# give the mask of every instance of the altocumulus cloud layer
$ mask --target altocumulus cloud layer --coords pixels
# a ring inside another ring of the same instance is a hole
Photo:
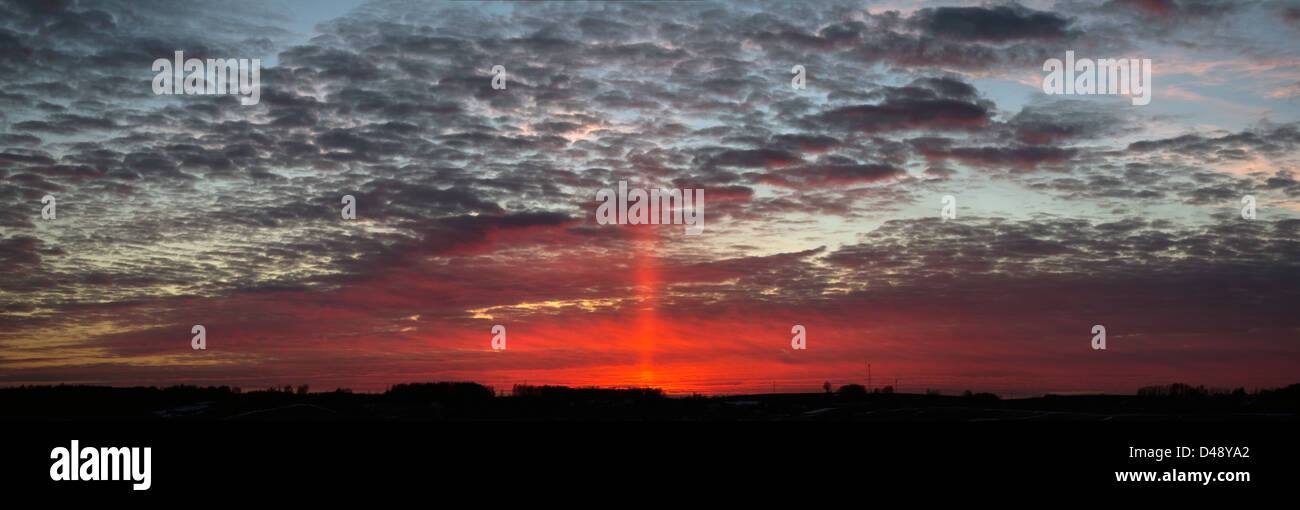
[[[651,384],[678,391],[814,390],[823,382],[863,382],[868,361],[877,378],[916,392],[925,387],[1003,392],[1130,391],[1141,385],[1174,381],[1249,387],[1292,383],[1300,368],[1300,213],[1297,147],[1300,143],[1300,11],[1289,3],[1170,1],[999,4],[814,2],[472,3],[379,2],[329,7],[340,15],[310,22],[286,6],[238,2],[181,6],[170,2],[4,2],[0,16],[0,384],[58,383],[279,385],[379,389],[394,381],[462,379],[486,383]],[[1121,96],[1045,96],[1040,66],[1068,50],[1093,58],[1152,58],[1155,88],[1151,105],[1137,108]],[[683,237],[681,227],[598,225],[595,193],[622,180],[634,187],[705,188],[705,234]],[[260,58],[261,104],[241,107],[236,96],[154,96],[150,63],[178,51],[200,58]],[[488,345],[494,323],[508,327],[508,350],[494,353]],[[208,328],[208,350],[189,349],[193,324]],[[808,328],[808,350],[789,349],[793,324]],[[357,221],[340,220],[341,196],[357,197]],[[1089,348],[1094,323],[1108,328],[1108,350]],[[957,219],[939,220],[943,195],[957,197]],[[57,197],[57,219],[41,219],[41,197]],[[1257,219],[1239,216],[1243,195],[1257,197]],[[493,65],[506,66],[506,90],[491,89]],[[807,89],[790,87],[794,64],[807,69]]]

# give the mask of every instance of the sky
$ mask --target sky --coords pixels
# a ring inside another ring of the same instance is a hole
[[[1300,370],[1300,3],[1181,0],[1023,2],[199,2],[0,1],[0,385],[40,384],[294,386],[371,391],[413,381],[475,381],[504,391],[518,383],[660,387],[673,394],[821,391],[822,383],[896,385],[899,392],[985,390],[1007,396],[1089,392],[1132,393],[1142,386],[1175,382],[1248,389],[1296,384]],[[178,51],[199,58],[261,59],[260,103],[244,106],[235,95],[155,95],[153,61]],[[1139,106],[1123,95],[1056,95],[1043,92],[1044,61],[1078,57],[1151,59],[1152,102]],[[686,236],[681,225],[622,225],[597,222],[598,192],[624,181],[632,188],[704,189],[704,231]],[[341,217],[343,195],[355,197],[356,219]],[[192,349],[194,325],[204,326],[206,350]],[[806,349],[792,349],[793,326],[806,330]],[[492,348],[495,325],[506,328],[506,349]],[[56,197],[55,218],[42,217],[44,196]],[[1255,197],[1255,217],[1243,217],[1243,196]],[[1106,349],[1093,349],[1097,325],[1104,326]],[[804,68],[804,89],[792,85],[794,65]],[[954,197],[954,216],[942,217],[944,196]]]

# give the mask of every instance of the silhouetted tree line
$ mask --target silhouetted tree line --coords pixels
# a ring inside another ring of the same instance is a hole
[[[891,385],[887,385],[882,387],[872,388],[869,392],[863,385],[855,384],[848,384],[840,387],[836,392],[841,398],[852,400],[866,398],[868,394],[891,395],[895,393],[895,388]]]
[[[979,401],[997,401],[1001,399],[996,394],[984,392],[975,393],[970,390],[965,390],[962,395],[963,398],[971,399]]]
[[[417,401],[435,401],[455,405],[489,401],[494,398],[495,393],[492,387],[470,382],[439,382],[435,383],[416,383],[396,384],[383,394],[393,400],[412,402]]]
[[[863,385],[855,384],[846,384],[848,385],[843,385],[838,388],[837,393],[840,397],[851,400],[865,398],[868,393],[866,389]]]
[[[789,394],[758,399],[758,404],[740,405],[739,397],[754,400],[760,396],[667,398],[659,388],[616,388],[514,385],[512,397],[497,397],[494,388],[470,382],[399,383],[382,394],[354,394],[348,389],[311,393],[308,386],[281,385],[264,390],[245,391],[229,386],[114,387],[77,385],[0,387],[0,420],[43,419],[204,420],[235,419],[297,419],[302,416],[336,419],[580,419],[757,419],[794,416],[827,405],[826,396]],[[1115,413],[1171,413],[1204,415],[1247,413],[1279,413],[1300,411],[1300,385],[1249,392],[1243,388],[1228,390],[1177,383],[1140,388],[1137,395],[1050,395],[1029,399],[999,401],[996,395],[967,391],[959,396],[889,394],[893,388],[868,389],[858,384],[842,385],[834,394],[832,406],[848,409],[854,407],[947,405],[963,400],[981,407],[1021,407]]]
[[[1162,397],[1184,399],[1195,399],[1221,395],[1232,395],[1243,396],[1248,395],[1243,387],[1231,391],[1221,388],[1209,388],[1182,383],[1174,383],[1167,385],[1156,385],[1139,388],[1136,395],[1144,397]]]
[[[1137,393],[1140,397],[1161,398],[1180,400],[1223,399],[1243,400],[1247,399],[1267,403],[1291,402],[1300,403],[1300,384],[1295,384],[1282,388],[1256,390],[1255,392],[1248,392],[1242,387],[1231,390],[1224,388],[1210,388],[1182,383],[1175,383],[1167,385],[1154,385],[1140,388]]]
[[[515,384],[512,389],[512,395],[516,397],[565,400],[602,400],[631,399],[636,400],[655,399],[664,397],[663,389],[657,388],[623,388],[575,387],[544,385],[529,385]]]

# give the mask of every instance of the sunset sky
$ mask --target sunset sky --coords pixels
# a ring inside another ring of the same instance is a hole
[[[1010,395],[1079,392],[1133,393],[1139,386],[1177,382],[1246,389],[1300,383],[1300,6],[1293,2],[1079,1],[1007,3],[878,2],[215,2],[38,0],[0,3],[0,384],[309,386],[374,391],[406,381],[466,380],[508,389],[514,383],[661,387],[674,394],[809,391],[851,383],[894,384],[905,392],[975,390]],[[1154,85],[1151,104],[1135,107],[1127,96],[1045,95],[1043,63],[1070,50],[1081,58],[1150,58]],[[198,58],[259,58],[261,103],[242,107],[237,96],[154,95],[151,62],[179,51]],[[601,225],[595,221],[596,193],[623,181],[636,188],[704,188],[705,231],[689,237],[680,225]],[[356,221],[340,218],[342,195],[356,196]],[[191,350],[191,326],[207,329],[207,350]],[[957,218],[940,221],[942,196],[955,196]],[[507,327],[507,350],[493,351],[491,328]],[[807,350],[791,349],[791,327],[807,329]],[[1092,350],[1093,325],[1106,326],[1107,350]],[[57,218],[42,219],[42,196],[57,198]],[[1240,217],[1245,194],[1257,198],[1257,218]],[[491,88],[494,65],[506,67],[507,89]],[[794,65],[807,69],[806,89],[791,88]]]

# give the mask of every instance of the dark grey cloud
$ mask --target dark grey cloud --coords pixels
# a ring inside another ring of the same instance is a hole
[[[921,9],[908,19],[908,25],[932,36],[966,41],[970,40],[999,42],[1024,39],[1056,39],[1068,36],[1071,20],[1059,14],[1032,10],[1015,5],[1005,5],[990,7],[946,7]]]
[[[992,114],[992,103],[975,97],[974,90],[970,85],[959,81],[944,78],[918,80],[906,87],[884,87],[868,96],[882,97],[880,102],[873,104],[861,104],[836,108],[804,119],[805,126],[814,127],[822,126],[867,133],[902,130],[925,129],[947,130],[952,129],[972,129],[988,124]]]
[[[1215,137],[1196,134],[1181,135],[1177,137],[1154,140],[1146,140],[1132,143],[1127,147],[1131,151],[1142,152],[1163,151],[1203,158],[1219,157],[1222,150],[1239,150],[1238,147],[1245,147],[1266,155],[1279,155],[1285,153],[1293,153],[1300,144],[1300,127],[1295,124],[1282,125],[1249,130]]]

